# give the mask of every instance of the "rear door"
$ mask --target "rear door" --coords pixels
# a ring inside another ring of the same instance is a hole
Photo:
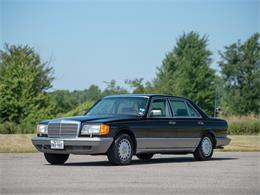
[[[204,123],[202,118],[198,111],[187,101],[185,99],[177,98],[170,98],[169,100],[170,104],[173,114],[173,119],[175,122],[175,128],[177,132],[178,142],[178,147],[189,150],[191,149],[192,150],[196,148],[200,141],[201,131],[202,131],[204,127]]]

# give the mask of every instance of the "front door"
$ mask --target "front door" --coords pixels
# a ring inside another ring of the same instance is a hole
[[[146,138],[137,139],[138,145],[138,149],[139,149],[143,152],[147,151],[151,152],[152,151],[156,152],[161,151],[170,151],[176,147],[176,143],[175,141],[178,136],[178,132],[175,126],[175,123],[172,117],[172,114],[167,98],[152,98],[146,121],[145,122],[147,129],[148,129]]]

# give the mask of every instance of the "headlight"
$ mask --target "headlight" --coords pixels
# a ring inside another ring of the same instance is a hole
[[[92,124],[94,125],[85,125],[83,126],[81,131],[81,135],[107,135],[109,132],[109,126],[107,125],[102,124],[100,125]]]
[[[41,134],[47,135],[48,133],[48,126],[46,125],[41,124],[37,125],[37,133],[36,131],[37,135],[43,135]]]

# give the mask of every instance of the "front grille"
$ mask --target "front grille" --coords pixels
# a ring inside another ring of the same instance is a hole
[[[65,121],[67,122],[61,122],[63,121],[56,123],[49,123],[48,126],[48,137],[63,138],[67,138],[76,137],[78,132],[79,127],[79,123],[77,122],[70,122],[72,123]]]

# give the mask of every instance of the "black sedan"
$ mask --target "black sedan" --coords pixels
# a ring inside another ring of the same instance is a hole
[[[155,153],[166,154],[184,154],[193,153],[195,160],[207,160],[212,157],[214,148],[221,148],[231,142],[227,135],[227,122],[224,120],[210,117],[195,104],[191,100],[181,97],[151,94],[134,95],[124,95],[108,96],[101,99],[83,116],[69,117],[43,121],[38,124],[37,129],[37,136],[32,138],[32,142],[37,149],[44,154],[47,161],[52,164],[61,164],[65,163],[70,154],[102,154],[106,155],[111,163],[117,165],[123,165],[130,164],[133,154],[142,160],[150,160]]]

